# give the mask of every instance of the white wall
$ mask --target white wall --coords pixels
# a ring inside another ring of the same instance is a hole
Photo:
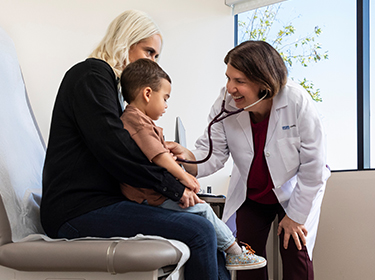
[[[66,70],[76,63],[86,58],[103,36],[109,23],[121,12],[128,9],[138,9],[144,11],[154,18],[162,31],[164,39],[164,47],[161,57],[160,64],[172,77],[172,98],[168,101],[169,109],[163,118],[158,121],[158,125],[162,126],[167,140],[174,140],[174,123],[176,115],[181,117],[187,130],[188,147],[192,148],[197,137],[201,135],[206,125],[208,112],[220,89],[225,83],[225,66],[223,62],[224,55],[233,47],[233,38],[234,30],[231,9],[224,4],[224,0],[106,0],[0,0],[0,25],[14,41],[24,75],[31,102],[44,138],[47,142],[52,108],[59,84]],[[224,193],[231,167],[229,163],[226,168],[212,177],[201,181],[202,186],[212,184],[214,192]]]

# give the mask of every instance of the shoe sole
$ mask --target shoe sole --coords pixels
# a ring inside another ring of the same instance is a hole
[[[228,265],[225,267],[229,270],[249,270],[254,269],[261,268],[265,266],[266,266],[267,262],[266,260],[263,262],[254,264],[244,265]]]

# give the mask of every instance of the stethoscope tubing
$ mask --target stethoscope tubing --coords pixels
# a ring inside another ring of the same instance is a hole
[[[263,100],[266,96],[267,96],[268,92],[267,90],[264,96],[257,101],[245,107],[234,111],[230,111],[225,108],[225,101],[227,93],[227,89],[225,89],[224,97],[221,105],[221,109],[219,113],[212,119],[208,126],[207,130],[209,142],[209,151],[206,157],[205,158],[200,160],[194,161],[178,158],[178,156],[176,160],[183,163],[194,164],[200,164],[206,162],[211,157],[213,150],[213,142],[211,136],[211,129],[212,125],[223,120],[228,117],[233,115],[238,114],[247,109],[257,104]]]

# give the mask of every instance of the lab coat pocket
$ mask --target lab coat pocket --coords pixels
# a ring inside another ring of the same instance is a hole
[[[289,172],[295,169],[297,170],[300,164],[299,152],[300,148],[300,137],[292,137],[288,138],[280,139],[278,141],[278,147],[287,172]]]

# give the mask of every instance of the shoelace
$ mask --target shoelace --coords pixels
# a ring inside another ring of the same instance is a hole
[[[245,249],[251,254],[255,254],[255,252],[251,247],[251,246],[244,242],[240,241],[241,244],[245,245]]]

